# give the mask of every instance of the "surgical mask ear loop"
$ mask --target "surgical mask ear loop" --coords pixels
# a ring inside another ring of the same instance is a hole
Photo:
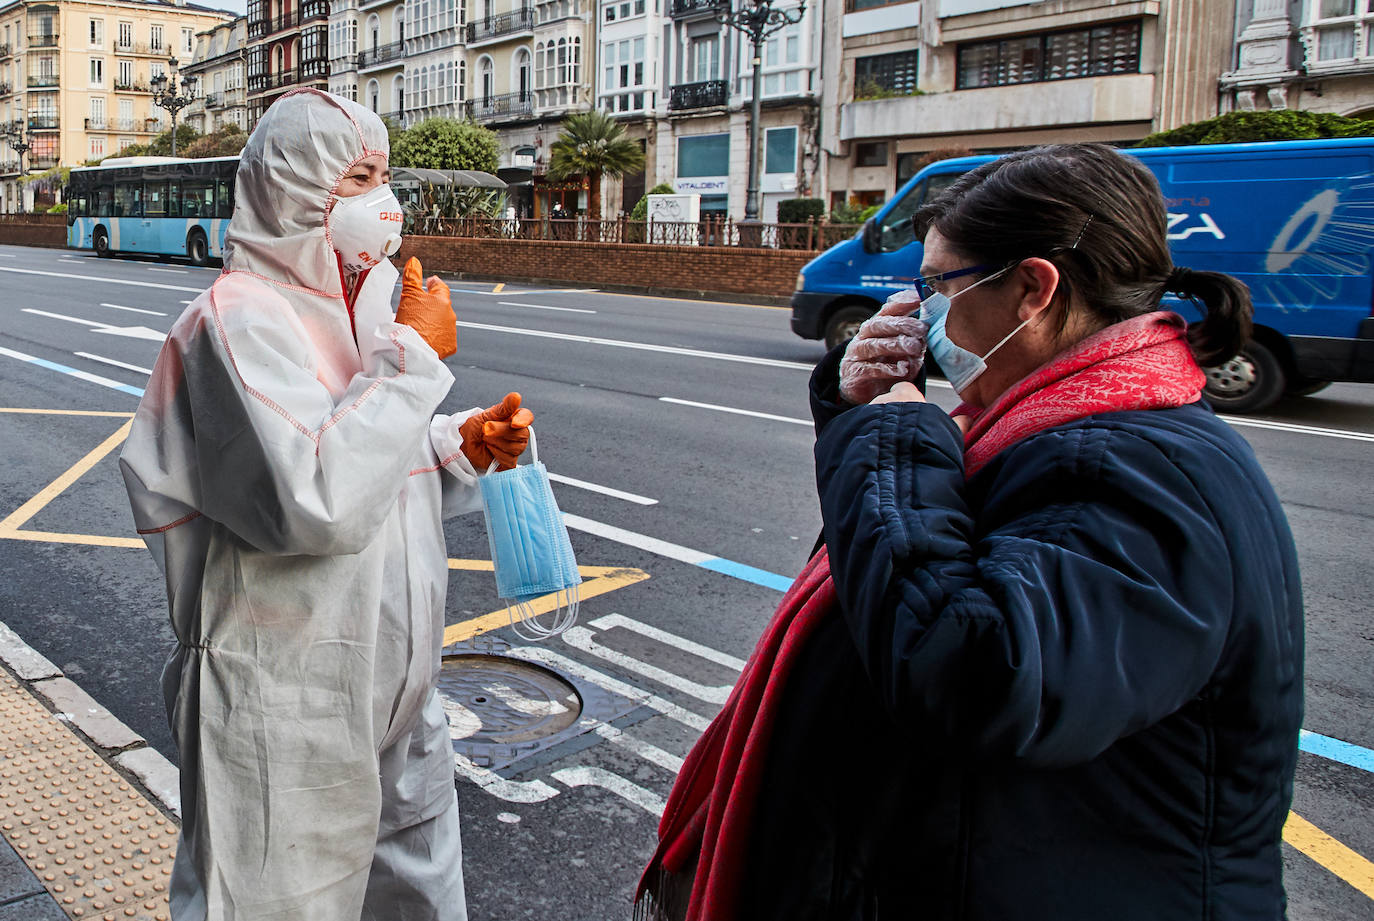
[[[558,636],[576,623],[580,605],[580,593],[578,584],[568,588],[552,593],[557,604],[554,622],[548,627],[539,620],[539,615],[534,612],[531,602],[523,602],[513,599],[509,601],[507,609],[509,625],[514,633],[525,642],[538,642]],[[530,440],[531,465],[538,465],[537,441],[532,427],[530,427]],[[485,472],[489,475],[496,471],[499,462],[493,460]]]

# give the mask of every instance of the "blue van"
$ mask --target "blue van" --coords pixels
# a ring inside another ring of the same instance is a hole
[[[1310,395],[1333,381],[1374,381],[1374,278],[1371,274],[1371,251],[1374,247],[1374,138],[1133,149],[1123,151],[1139,157],[1159,179],[1168,209],[1168,231],[1174,262],[1187,268],[1227,272],[1250,286],[1255,310],[1253,339],[1235,359],[1208,371],[1207,398],[1219,411],[1260,411],[1283,395]],[[848,338],[892,294],[913,284],[923,256],[912,227],[912,214],[967,171],[995,157],[977,156],[935,162],[918,173],[856,235],[816,257],[802,269],[792,301],[792,329],[798,335],[834,346]],[[1171,298],[1165,305],[1189,316],[1194,307]]]

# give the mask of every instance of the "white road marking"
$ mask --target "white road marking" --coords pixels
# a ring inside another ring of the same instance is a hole
[[[155,272],[175,274],[188,274],[187,270],[172,269],[153,267],[148,267],[147,270],[151,272]]]
[[[476,784],[488,793],[505,801],[528,804],[545,801],[559,794],[559,790],[539,780],[524,782],[508,780],[485,768],[478,767],[463,755],[455,753],[454,757],[456,772]]]
[[[189,305],[194,302],[191,300],[181,300],[179,303],[183,305]]]
[[[612,613],[588,622],[588,625],[599,630],[609,630],[617,627],[632,631],[733,670],[737,672],[742,672],[746,664],[744,660],[661,629],[638,621],[618,613]]]
[[[198,294],[202,292],[203,288],[190,287],[106,277],[82,275],[27,269],[0,267],[0,272],[4,272],[62,278],[101,283],[126,285],[164,290],[192,292]]]
[[[791,417],[706,403],[661,396],[659,400],[667,403],[717,411],[727,413],[807,426],[813,426],[812,420]]]
[[[564,513],[564,522],[569,527],[658,555],[696,566],[715,557],[708,554],[679,545],[578,516]]]
[[[590,786],[600,787],[621,797],[656,816],[661,816],[666,806],[666,801],[661,797],[619,775],[601,768],[591,767],[577,767],[554,771],[552,776],[569,787]]]
[[[601,723],[593,730],[599,735],[617,745],[675,774],[681,771],[683,759],[608,724]]]
[[[129,307],[111,303],[106,303],[102,302],[99,306],[115,309],[157,316],[167,316],[167,313],[141,308]]]
[[[1219,414],[1219,418],[1233,426],[1261,428],[1283,432],[1357,441],[1374,442],[1374,433],[1368,433],[1346,430],[1333,429],[1267,420],[1242,418]]]
[[[76,356],[147,375],[153,373],[150,369],[85,352],[74,352]]]
[[[33,308],[22,308],[22,312],[24,312],[49,318],[71,322],[95,328],[103,327],[108,324],[96,321],[92,321],[60,314],[53,313]]]
[[[37,357],[5,348],[0,348],[0,354],[62,373],[75,378],[140,397],[144,394],[144,390],[107,378],[76,369],[69,368]]]
[[[597,310],[589,309],[564,307],[516,302],[500,301],[500,305],[531,308],[554,311],[569,312],[588,314],[596,314]]]
[[[812,364],[749,356],[602,338],[510,327],[463,321],[459,321],[458,326],[471,329],[497,332],[629,349],[773,367],[811,372],[815,368]]]
[[[575,675],[600,686],[613,693],[651,708],[691,729],[701,732],[706,729],[710,721],[696,713],[603,673],[579,662],[545,648],[517,647],[509,651],[509,655],[543,664],[565,674]]]
[[[592,638],[592,633],[584,627],[576,626],[564,632],[561,637],[568,645],[597,657],[626,671],[635,673],[710,704],[721,705],[727,700],[733,685],[707,686],[601,645]]]
[[[4,253],[0,253],[0,258],[18,258],[17,255],[13,254]]]
[[[165,340],[167,334],[143,326],[125,327],[117,327],[102,322],[73,317],[32,308],[22,308],[22,312],[75,323],[92,327],[93,332],[124,337],[161,341]]]
[[[610,487],[557,474],[549,473],[549,479],[555,482],[619,499],[636,504],[647,506],[657,504],[658,500],[614,489]]]

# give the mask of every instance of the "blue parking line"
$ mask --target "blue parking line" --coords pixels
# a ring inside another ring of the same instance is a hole
[[[10,349],[0,348],[0,354],[33,364],[46,369],[56,371],[72,377],[93,383],[137,397],[143,397],[144,390],[124,383],[63,365]]]
[[[1374,774],[1374,750],[1302,729],[1299,736],[1299,746],[1300,750],[1351,766]]]
[[[696,564],[702,567],[737,579],[784,592],[793,584],[794,579],[723,558],[708,558]]]

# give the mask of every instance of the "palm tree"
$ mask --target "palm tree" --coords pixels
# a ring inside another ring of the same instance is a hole
[[[619,123],[599,109],[571,115],[563,122],[562,131],[551,147],[550,175],[557,180],[586,176],[589,188],[589,214],[595,221],[601,218],[600,185],[603,176],[619,177],[644,167],[644,153],[637,141],[628,137]]]

